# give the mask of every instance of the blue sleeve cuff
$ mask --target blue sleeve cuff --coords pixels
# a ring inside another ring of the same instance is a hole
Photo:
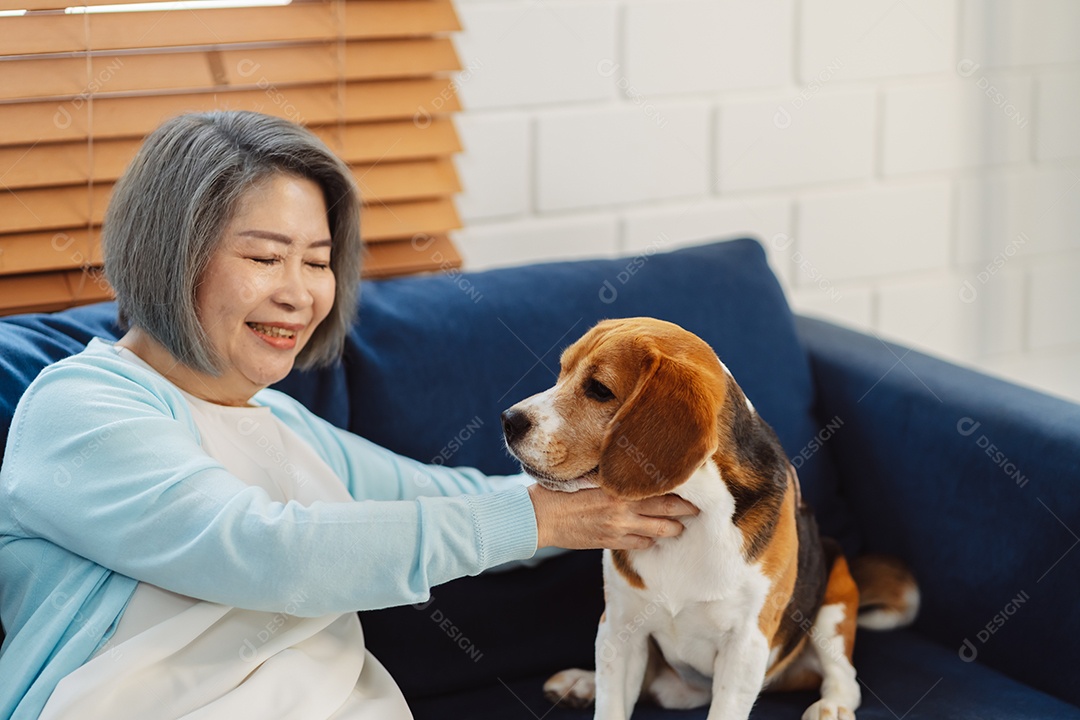
[[[481,566],[485,569],[510,561],[531,558],[537,550],[538,532],[534,507],[526,487],[520,486],[509,490],[493,493],[465,496],[475,518],[478,549]]]

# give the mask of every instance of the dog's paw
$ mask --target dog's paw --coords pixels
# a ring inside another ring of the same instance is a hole
[[[545,697],[554,704],[561,704],[571,707],[578,708],[587,707],[593,704],[595,700],[595,672],[579,669],[570,669],[558,673],[549,678],[543,686]]]
[[[802,716],[802,720],[855,720],[855,716],[854,711],[848,708],[831,701],[821,699],[816,702],[807,709]]]

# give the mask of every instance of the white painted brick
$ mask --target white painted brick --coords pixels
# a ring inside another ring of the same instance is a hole
[[[952,71],[954,63],[957,8],[955,0],[907,0],[899,3],[894,0],[805,0],[801,9],[800,78],[802,82],[842,80]]]
[[[873,328],[873,291],[868,287],[850,287],[832,287],[825,289],[814,287],[799,289],[789,292],[789,301],[796,314],[818,317],[865,332]]]
[[[1028,386],[1049,394],[1056,395],[1080,404],[1080,373],[1076,372],[1080,364],[1080,350],[1066,351],[1059,352],[1043,352],[1036,354],[1024,353],[997,357],[980,361],[979,366],[983,371],[1003,378],[1015,383]]]
[[[1031,184],[1031,173],[1026,171],[1010,171],[961,178],[957,183],[956,262],[962,267],[982,265],[1016,241],[1023,223],[1020,218],[1026,214],[1022,209],[1029,202],[1029,195],[1024,189]]]
[[[973,302],[965,302],[961,297],[962,280],[955,276],[937,277],[907,281],[890,282],[879,290],[879,331],[882,336],[908,346],[953,360],[968,363],[985,356],[1019,351],[1022,346],[1023,311],[1023,274],[1007,273],[997,278],[993,284],[984,286]],[[895,371],[907,371],[899,367]]]
[[[783,239],[790,236],[790,203],[785,199],[736,199],[704,202],[690,205],[668,206],[629,212],[624,215],[624,235],[623,250],[628,253],[643,252],[650,248],[669,249],[724,239],[754,237],[760,241],[765,249],[774,272],[785,286],[789,283],[791,266],[788,254],[776,248],[784,244]],[[779,236],[781,241],[773,241]]]
[[[1077,41],[1077,30],[1080,26],[1080,4],[1072,0],[966,0],[963,10],[961,51],[964,57],[989,67],[999,67],[1080,61],[1080,45]]]
[[[1005,262],[1014,256],[1034,256],[1080,250],[1080,165],[1028,171],[1012,171],[965,178],[957,183],[957,261],[960,266],[984,266],[1000,259]]]
[[[459,83],[459,94],[465,108],[474,109],[605,99],[615,96],[610,78],[604,77],[597,69],[601,61],[614,56],[616,15],[614,4],[609,2],[587,3],[549,1],[543,3],[521,2],[470,3],[459,7],[458,12],[464,31],[453,36],[463,65],[469,72],[468,79]]]
[[[613,257],[617,254],[618,223],[614,216],[581,216],[507,223],[477,224],[451,234],[461,253],[466,269],[475,270],[555,260],[595,257]]]
[[[624,107],[562,111],[543,115],[537,119],[538,209],[550,211],[703,195],[707,190],[709,108],[706,103],[690,105],[662,105],[649,112],[647,107]]]
[[[971,277],[961,274],[960,288],[955,288],[950,280],[948,289],[955,290],[955,295],[942,298],[943,304],[952,302],[953,297],[959,297],[963,306],[959,314],[960,326],[955,331],[969,350],[969,360],[1017,352],[1023,349],[1026,306],[1026,273],[1018,267],[1008,267],[987,278]]]
[[[1024,161],[1028,156],[1031,130],[1028,126],[1032,118],[1031,83],[1025,78],[991,76],[976,70],[970,76],[920,85],[894,87],[885,92],[883,169],[886,174],[938,171]]]
[[[529,208],[529,181],[532,175],[530,152],[529,131],[530,119],[522,113],[463,113],[454,117],[464,149],[454,159],[464,191],[457,196],[459,211],[466,222],[487,218],[525,213]]]
[[[768,101],[734,103],[722,106],[719,115],[718,163],[721,189],[725,192],[743,189],[779,188],[818,182],[869,178],[873,167],[874,144],[875,95],[873,91],[820,92],[809,96],[787,94]]]
[[[1031,272],[1031,300],[1028,319],[1030,348],[1038,350],[1080,345],[1080,284],[1076,281],[1080,272],[1080,263],[1074,261],[1068,263],[1058,262],[1033,268]]]
[[[824,280],[835,284],[845,280],[869,277],[886,277],[893,274],[926,270],[940,270],[947,267],[949,258],[950,206],[950,186],[943,181],[916,185],[808,194],[799,199],[797,227],[795,237],[796,284],[800,287],[818,285]]]
[[[793,4],[791,0],[695,0],[687,1],[656,0],[631,4],[626,7],[625,32],[625,64],[612,74],[645,94],[704,92],[739,88],[786,85],[791,78]]]
[[[1080,157],[1080,134],[1077,130],[1080,116],[1080,72],[1072,71],[1047,74],[1039,78],[1035,120],[1036,134],[1035,151],[1037,159],[1042,160],[1072,157]]]

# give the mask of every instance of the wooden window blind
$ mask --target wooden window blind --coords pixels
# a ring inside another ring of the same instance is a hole
[[[0,314],[53,310],[108,298],[112,294],[101,275],[100,228],[112,187],[147,134],[168,117],[187,111],[218,108],[254,110],[287,118],[308,126],[351,166],[361,192],[366,277],[380,277],[460,267],[460,257],[446,234],[461,225],[452,197],[461,189],[451,156],[462,149],[450,116],[460,109],[451,73],[462,69],[449,35],[461,29],[451,0],[298,0],[278,6],[168,9],[158,1],[134,6],[131,0],[0,0]]]

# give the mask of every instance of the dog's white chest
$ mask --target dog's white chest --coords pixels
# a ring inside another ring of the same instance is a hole
[[[756,626],[771,583],[758,566],[746,564],[742,554],[742,533],[729,521],[734,509],[734,500],[723,483],[715,466],[709,461],[675,492],[700,508],[701,516],[686,521],[686,529],[678,538],[662,541],[649,550],[633,553],[632,566],[645,585],[644,589],[634,587],[616,569],[609,552],[605,554],[605,581],[609,589],[608,612],[618,622],[630,618],[630,629],[646,633],[655,639],[665,657],[685,679],[702,681],[711,676],[717,655],[728,651],[728,642],[751,626]]]
[[[649,632],[670,665],[685,681],[708,688],[708,679],[712,677],[717,655],[727,652],[727,643],[732,636],[730,627],[725,627],[715,621],[715,607],[711,603],[696,605],[686,608],[676,616],[667,615]]]

